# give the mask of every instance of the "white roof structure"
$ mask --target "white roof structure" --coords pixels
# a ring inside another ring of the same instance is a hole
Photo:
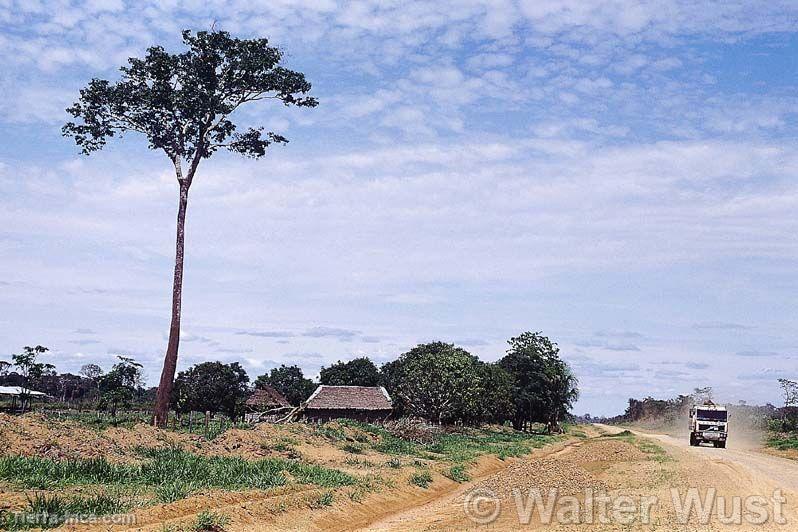
[[[21,387],[11,386],[0,386],[0,395],[9,395],[16,396],[23,395],[23,391]],[[37,391],[29,390],[27,393],[34,396],[44,396],[47,394]]]

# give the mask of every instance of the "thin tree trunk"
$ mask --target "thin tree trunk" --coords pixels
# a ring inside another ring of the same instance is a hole
[[[177,363],[180,332],[184,254],[184,234],[186,211],[190,181],[180,179],[180,197],[177,221],[176,248],[172,304],[172,314],[168,344],[161,376],[157,392],[153,423],[157,426],[166,427],[170,399]]]

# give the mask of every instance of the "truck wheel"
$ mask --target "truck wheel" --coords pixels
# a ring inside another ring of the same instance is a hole
[[[690,437],[690,446],[696,446],[697,444],[694,435],[691,434]]]
[[[719,443],[718,441],[716,447],[721,448],[726,448],[726,442],[724,441],[720,441]]]

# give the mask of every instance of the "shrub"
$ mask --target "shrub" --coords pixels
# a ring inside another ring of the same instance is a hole
[[[461,464],[450,467],[448,471],[444,473],[445,476],[459,483],[469,481],[471,477],[466,471],[466,466]]]
[[[193,526],[192,525],[192,530],[196,532],[219,532],[223,531],[230,521],[229,516],[209,511],[204,511],[199,513]]]
[[[344,451],[349,453],[356,454],[361,454],[365,451],[364,450],[362,446],[354,443],[346,443],[342,448]]]
[[[402,463],[400,459],[394,457],[387,461],[386,464],[389,467],[394,469],[398,469],[402,467]]]
[[[309,506],[312,509],[317,509],[330,506],[334,503],[334,495],[332,491],[328,491],[321,494],[316,498],[315,498],[310,501]]]
[[[429,471],[422,471],[417,473],[410,477],[409,483],[426,489],[432,481],[432,477]]]

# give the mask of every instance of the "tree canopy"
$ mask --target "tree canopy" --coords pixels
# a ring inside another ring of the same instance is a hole
[[[380,373],[378,368],[371,360],[366,357],[361,357],[345,362],[339,361],[326,368],[322,367],[320,371],[320,383],[324,385],[334,385],[341,386],[345,385],[354,386],[377,386],[380,382]]]
[[[510,347],[505,356],[500,360],[499,365],[513,376],[515,405],[514,425],[519,429],[525,421],[546,423],[550,431],[559,431],[559,424],[578,397],[577,380],[567,363],[559,357],[559,347],[540,333],[526,332],[509,340]]]
[[[255,388],[261,388],[265,386],[271,386],[281,393],[291,405],[297,406],[309,397],[316,387],[312,380],[306,378],[302,370],[299,366],[293,365],[290,366],[282,365],[277,368],[271,369],[269,373],[260,376],[255,380]]]
[[[138,389],[143,383],[141,369],[142,365],[131,358],[118,356],[119,362],[114,365],[110,371],[99,377],[100,407],[110,411],[115,418],[118,408],[129,405],[134,398]]]
[[[389,392],[404,413],[427,418],[440,423],[470,416],[474,410],[479,408],[478,402],[482,391],[479,375],[480,370],[478,359],[460,347],[442,342],[434,342],[418,345],[394,361],[383,365],[383,376]]]
[[[85,154],[102,149],[110,138],[129,132],[145,134],[151,149],[162,150],[176,165],[185,160],[190,176],[201,159],[209,157],[217,150],[224,149],[252,157],[262,157],[270,144],[287,142],[286,138],[275,132],[263,133],[263,128],[250,128],[240,133],[230,115],[242,105],[255,101],[270,99],[289,105],[312,107],[318,103],[314,97],[306,96],[312,87],[302,73],[282,67],[283,51],[270,45],[268,39],[238,39],[223,31],[200,31],[196,34],[186,29],[181,35],[188,50],[178,54],[170,53],[160,46],[149,47],[144,58],[130,58],[127,65],[121,68],[121,80],[115,83],[95,78],[81,91],[79,100],[67,110],[76,120],[63,125],[63,134],[73,138]]]
[[[249,394],[249,378],[244,369],[238,362],[226,364],[217,361],[200,363],[178,374],[172,393],[172,403],[178,412],[204,411],[221,412],[234,419],[243,413],[244,404]]]
[[[20,396],[22,411],[24,412],[30,402],[31,392],[35,383],[41,379],[47,374],[52,372],[55,366],[51,364],[37,361],[39,357],[49,351],[49,349],[40,345],[36,345],[35,347],[25,346],[22,353],[12,355],[12,361],[19,371],[21,392]]]

